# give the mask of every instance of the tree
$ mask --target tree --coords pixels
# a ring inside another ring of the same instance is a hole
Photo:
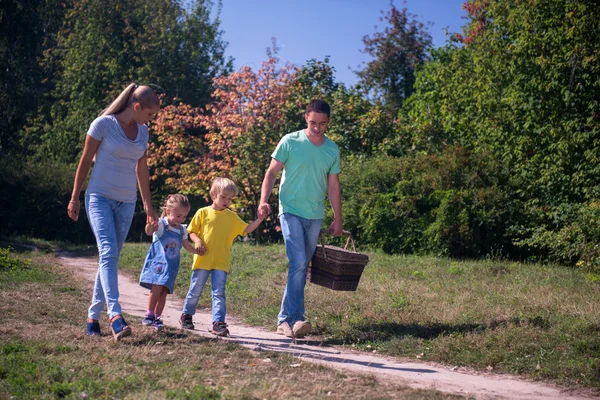
[[[335,81],[334,75],[335,69],[330,65],[328,56],[323,60],[310,60],[303,66],[294,71],[286,104],[286,119],[289,123],[287,128],[289,132],[303,128],[306,124],[303,118],[306,107],[310,101],[316,98],[322,98],[330,104],[332,112],[327,134],[340,148],[342,155],[357,154],[370,155],[380,151],[380,146],[387,140],[393,137],[395,133],[395,124],[393,115],[378,104],[374,104],[363,96],[361,92],[354,88],[348,89],[342,84]]]
[[[210,199],[209,190],[211,181],[217,176],[225,176],[234,180],[239,188],[239,194],[235,201],[236,206],[250,218],[256,218],[256,208],[259,204],[261,183],[270,161],[270,155],[283,134],[287,123],[284,117],[288,89],[291,79],[289,65],[277,70],[277,59],[271,56],[256,73],[249,66],[229,75],[214,78],[212,100],[206,107],[205,111],[182,104],[165,107],[153,125],[156,139],[150,150],[150,164],[154,171],[153,179],[163,179],[166,184],[178,191]],[[271,220],[266,222],[265,230],[273,233],[275,222]]]
[[[203,135],[204,131],[201,116],[202,110],[198,107],[194,107],[177,101],[162,108],[155,119],[150,123],[152,132],[151,140],[148,147],[148,162],[154,187],[160,187],[162,192],[176,191],[186,194],[206,196],[205,187],[195,178],[203,168],[202,164],[204,152]]]
[[[363,69],[356,72],[360,79],[359,83],[366,91],[385,104],[395,114],[405,99],[409,97],[413,90],[415,70],[429,59],[427,49],[432,43],[431,36],[424,24],[416,20],[416,15],[409,14],[407,8],[397,9],[391,0],[390,5],[391,9],[381,17],[380,21],[388,24],[382,32],[377,32],[371,37],[367,35],[363,37],[364,48],[362,52],[371,56],[373,60],[369,61]]]
[[[75,2],[65,15],[64,23],[57,37],[57,46],[48,51],[45,62],[56,69],[54,88],[51,93],[52,105],[49,110],[41,112],[40,118],[32,123],[25,138],[36,147],[38,154],[68,162],[74,162],[80,150],[81,137],[89,124],[118,94],[129,83],[154,84],[171,96],[177,95],[193,106],[203,106],[209,97],[211,78],[228,72],[231,66],[223,53],[226,44],[222,41],[218,18],[210,20],[212,2],[208,0],[197,0],[190,4],[188,12],[179,1],[163,0],[151,3],[140,0],[125,2],[115,1],[84,0]]]
[[[470,18],[462,34],[454,35],[450,44],[434,54],[434,60],[417,74],[416,91],[403,109],[401,123],[407,132],[412,132],[412,142],[417,149],[438,153],[448,144],[459,144],[476,154],[485,154],[511,171],[505,190],[521,202],[526,219],[516,223],[507,231],[513,241],[523,248],[532,249],[539,256],[551,255],[553,260],[600,259],[594,255],[586,254],[600,238],[595,229],[579,229],[581,221],[596,213],[599,198],[598,181],[600,174],[600,112],[600,10],[593,1],[522,1],[506,2],[486,0],[471,0],[464,4]]]
[[[240,205],[245,208],[250,208],[254,212],[260,200],[260,185],[270,161],[270,155],[283,134],[286,122],[283,117],[283,111],[291,78],[288,66],[277,71],[275,58],[270,58],[256,73],[247,66],[229,76],[215,79],[214,101],[207,106],[207,112],[203,117],[203,125],[208,131],[205,137],[209,151],[205,160],[205,170],[199,178],[208,181],[219,175],[230,175],[240,187]]]
[[[48,88],[47,78],[51,75],[38,60],[42,57],[43,51],[54,45],[54,36],[60,26],[68,1],[46,0],[38,0],[26,2],[7,0],[3,1],[0,14],[0,154],[6,155],[7,151],[16,154],[20,153],[18,133],[26,122],[28,116],[36,111],[45,101],[44,93]]]

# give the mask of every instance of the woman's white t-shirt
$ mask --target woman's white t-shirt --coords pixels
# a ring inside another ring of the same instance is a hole
[[[130,140],[125,134],[113,114],[96,118],[91,124],[87,134],[101,142],[97,151],[88,187],[86,192],[100,195],[118,201],[135,203],[137,199],[137,182],[136,169],[138,160],[143,156],[148,144],[149,135],[147,126],[138,124],[138,134],[134,140]]]

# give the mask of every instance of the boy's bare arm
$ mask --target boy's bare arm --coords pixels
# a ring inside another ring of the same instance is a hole
[[[263,213],[259,211],[259,217],[255,220],[250,223],[246,228],[245,231],[246,234],[251,233],[258,228],[265,218],[265,217],[260,215]]]

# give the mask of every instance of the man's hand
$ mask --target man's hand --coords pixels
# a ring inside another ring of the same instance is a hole
[[[261,208],[260,206],[257,211],[257,217],[259,220],[263,220],[268,216],[268,212],[266,209],[266,207]]]
[[[264,219],[265,218],[271,213],[271,208],[269,204],[267,203],[261,203],[258,207],[258,216],[264,215]]]
[[[327,232],[335,237],[341,236],[343,231],[342,224],[341,220],[334,220],[327,230]]]

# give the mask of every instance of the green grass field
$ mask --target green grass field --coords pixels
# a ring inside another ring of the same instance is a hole
[[[169,327],[158,335],[152,329],[140,326],[140,318],[128,317],[129,322],[136,325],[134,336],[117,343],[112,340],[106,320],[101,321],[104,337],[84,337],[84,325],[90,298],[90,283],[83,281],[59,266],[52,251],[57,245],[45,243],[43,247],[47,251],[25,251],[18,253],[0,248],[0,399],[248,399],[281,398],[387,399],[398,398],[417,400],[442,399],[456,399],[464,397],[443,394],[430,390],[416,390],[377,381],[374,377],[344,373],[296,359],[288,355],[268,352],[254,352],[235,344],[203,337]],[[142,246],[127,245],[127,255],[133,260],[138,252],[145,251]]]
[[[502,260],[464,261],[430,257],[391,256],[380,253],[369,253],[370,259],[356,292],[336,292],[307,283],[306,298],[307,317],[313,324],[315,333],[322,336],[326,343],[340,345],[397,356],[438,362],[455,366],[466,366],[485,371],[519,374],[528,378],[552,381],[565,386],[600,388],[600,282],[597,276],[573,269],[552,265],[528,264]],[[228,312],[242,317],[245,322],[274,330],[281,297],[286,280],[286,259],[283,245],[260,246],[236,243],[233,248],[232,270],[227,284]],[[135,277],[139,274],[148,244],[126,244],[122,256],[120,268]],[[192,256],[186,253],[183,257],[175,295],[186,296]],[[210,307],[210,291],[206,289],[201,298],[201,307]]]

